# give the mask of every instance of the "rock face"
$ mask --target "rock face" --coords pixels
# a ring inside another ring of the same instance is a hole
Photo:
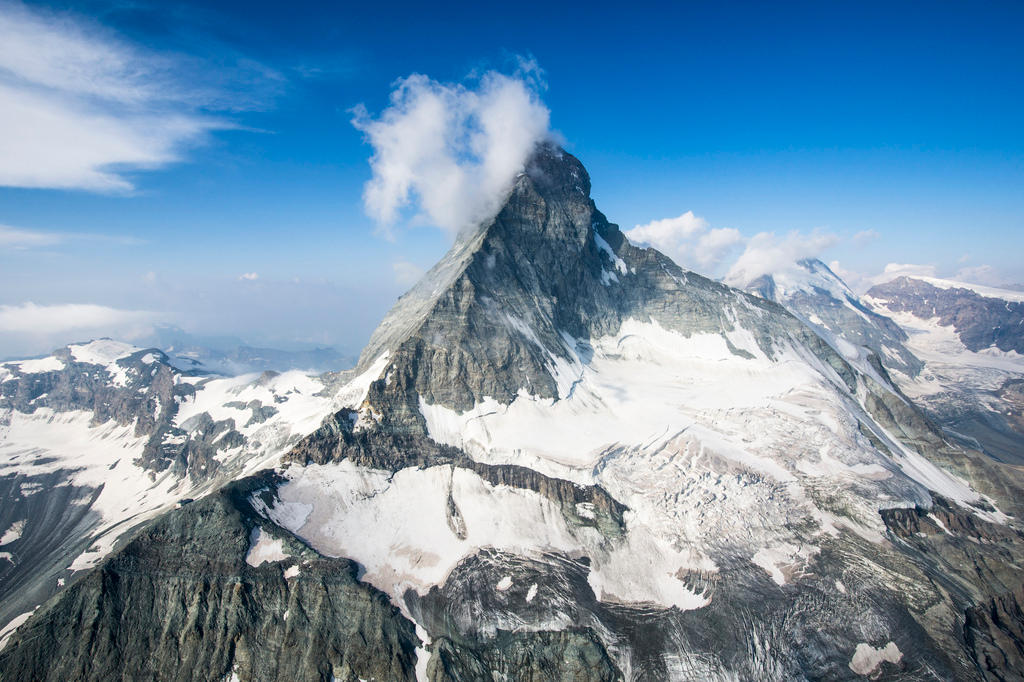
[[[312,680],[413,680],[418,642],[412,624],[400,615],[383,594],[357,580],[357,568],[351,561],[320,557],[280,529],[254,517],[244,494],[264,481],[252,478],[166,515],[139,534],[101,568],[75,582],[56,600],[44,605],[28,627],[23,627],[0,655],[0,679],[69,680],[152,679],[156,680],[267,679]],[[250,539],[257,528],[281,547],[274,560],[253,566]]]
[[[469,234],[392,310],[371,340],[354,371],[333,385],[330,416],[293,446],[275,471],[243,479],[147,524],[100,565],[75,577],[16,632],[0,655],[2,678],[25,676],[281,679],[577,680],[1010,679],[1021,676],[1019,646],[1023,497],[1021,471],[954,443],[905,394],[884,364],[914,376],[916,353],[900,351],[900,330],[848,298],[806,322],[774,302],[684,271],[655,250],[635,248],[594,206],[583,165],[562,150],[544,145],[515,182],[499,215]],[[229,412],[238,433],[295,416],[285,403],[241,391],[211,409],[180,413],[175,424],[211,446],[231,436],[220,424]],[[852,341],[839,334],[853,318],[867,321]]]

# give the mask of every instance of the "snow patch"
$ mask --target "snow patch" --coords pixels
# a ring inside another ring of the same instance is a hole
[[[1024,292],[1017,291],[982,285],[968,283],[945,279],[923,276],[914,276],[910,279],[919,280],[941,289],[967,289],[983,297],[999,299],[1011,302],[1024,302]]]
[[[65,363],[59,358],[52,356],[45,357],[45,358],[6,363],[7,366],[13,367],[17,367],[20,372],[24,374],[29,374],[60,371],[65,368]]]
[[[36,609],[23,613],[13,618],[0,632],[0,650],[4,649],[10,638],[18,628],[29,619]]]
[[[607,242],[595,230],[594,235],[595,242],[600,251],[605,253],[612,262],[619,273],[623,275],[628,274],[628,268],[625,262],[618,256]],[[602,275],[602,280],[604,279]]]
[[[274,538],[264,532],[259,525],[252,529],[250,536],[250,547],[246,556],[246,563],[255,568],[266,562],[270,563],[284,560],[291,556],[284,551],[283,540],[279,538]]]
[[[496,586],[496,590],[502,592],[506,591],[512,587],[513,583],[512,577],[510,575],[506,575],[498,582]]]
[[[883,648],[876,648],[866,643],[859,643],[849,664],[850,669],[858,675],[867,676],[873,674],[883,662],[898,664],[902,658],[902,653],[894,642],[890,641]]]
[[[0,539],[0,545],[5,545],[20,539],[24,530],[26,524],[26,520],[20,520],[13,523],[7,530]]]
[[[417,623],[415,623],[415,630],[417,635],[422,643],[422,646],[416,648],[416,653],[417,659],[415,669],[415,673],[417,682],[430,682],[427,673],[427,666],[429,662],[430,652],[426,647],[431,643],[431,638],[425,629]]]
[[[133,345],[108,339],[100,339],[84,344],[76,344],[68,347],[72,356],[76,362],[106,366],[141,349],[139,349]]]
[[[675,576],[685,561],[664,544],[658,544],[641,529],[626,542],[611,543],[593,527],[570,526],[557,505],[534,491],[490,484],[468,469],[441,466],[392,472],[363,468],[347,460],[333,464],[287,469],[288,481],[277,489],[280,504],[259,510],[325,555],[351,558],[366,567],[363,580],[386,592],[402,609],[407,588],[423,594],[433,586],[442,585],[458,562],[486,547],[532,557],[549,552],[591,556],[591,583],[610,598],[633,602],[653,602],[688,610],[705,605],[708,600],[692,592]],[[464,520],[465,538],[454,533],[449,523],[449,496]],[[640,548],[650,551],[648,564],[638,567],[635,559]],[[295,503],[313,507],[296,514]]]

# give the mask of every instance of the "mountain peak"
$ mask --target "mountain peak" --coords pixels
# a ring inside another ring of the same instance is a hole
[[[629,320],[655,325],[688,338],[696,333],[720,336],[737,357],[773,357],[789,342],[811,349],[851,387],[854,379],[847,364],[812,332],[775,305],[682,269],[657,250],[634,247],[589,199],[590,179],[582,164],[570,154],[551,144],[539,147],[494,219],[460,238],[445,257],[393,307],[364,350],[358,368],[373,383],[367,397],[367,413],[387,415],[383,429],[401,433],[423,432],[422,405],[436,405],[463,412],[489,399],[507,406],[524,393],[535,399],[558,401],[569,397],[592,353],[591,340],[615,337]],[[750,331],[739,347],[731,339],[739,327]]]
[[[526,164],[525,174],[533,182],[535,187],[543,194],[576,195],[588,200],[591,188],[589,175],[581,162],[573,155],[551,142],[539,144]]]

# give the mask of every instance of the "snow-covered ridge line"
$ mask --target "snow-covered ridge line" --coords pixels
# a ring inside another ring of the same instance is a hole
[[[1024,302],[1024,292],[977,284],[968,283],[959,281],[925,276],[912,275],[907,278],[921,281],[941,289],[965,289],[973,292],[983,297],[1000,299],[1012,302]]]

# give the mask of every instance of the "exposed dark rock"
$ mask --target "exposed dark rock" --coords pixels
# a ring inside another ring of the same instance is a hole
[[[245,499],[254,488],[267,485],[267,479],[248,479],[160,518],[113,556],[42,607],[0,653],[0,678],[7,680],[108,680],[112,679],[211,680],[236,675],[239,680],[414,680],[416,638],[412,624],[403,618],[382,593],[356,580],[357,566],[348,560],[322,558],[281,529],[255,518]],[[253,567],[246,563],[250,535],[256,522],[282,541],[289,558]],[[285,578],[284,569],[298,566],[298,575]]]
[[[1024,680],[1024,585],[1015,590],[991,597],[985,602],[966,611],[964,629],[966,639],[979,668],[989,680],[1012,681]]]
[[[517,633],[500,632],[496,638],[482,646],[474,648],[461,647],[447,638],[441,638],[430,646],[432,656],[427,667],[427,677],[433,682],[473,682],[485,680],[516,680],[525,682],[612,682],[623,679],[592,630],[567,630]]]

